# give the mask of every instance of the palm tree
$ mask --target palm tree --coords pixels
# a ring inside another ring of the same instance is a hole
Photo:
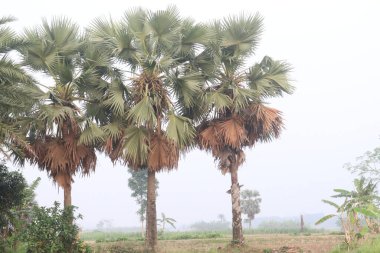
[[[21,129],[19,123],[20,116],[25,115],[29,112],[36,100],[40,92],[34,84],[34,80],[29,76],[21,66],[11,59],[9,53],[24,46],[24,42],[20,40],[14,31],[9,27],[6,24],[15,20],[13,17],[4,17],[0,19],[0,153],[3,153],[7,157],[9,157],[9,153],[17,159],[23,156],[22,149],[28,149],[31,151],[29,146],[24,137]]]
[[[91,144],[102,139],[101,135],[94,124],[85,118],[79,107],[85,96],[89,85],[97,80],[97,71],[90,63],[83,60],[86,53],[84,49],[85,41],[80,39],[79,27],[66,18],[53,18],[50,23],[43,19],[42,25],[32,29],[25,30],[24,39],[28,45],[20,50],[24,65],[36,72],[44,75],[43,83],[39,82],[46,92],[41,102],[34,111],[29,124],[28,138],[33,149],[34,155],[29,154],[28,159],[33,164],[37,164],[40,170],[45,170],[58,186],[64,188],[64,207],[71,206],[71,189],[74,175],[79,172],[86,175],[95,170],[96,160],[95,149],[90,143],[88,136],[92,137]]]
[[[258,141],[267,142],[278,137],[283,126],[281,114],[278,110],[266,106],[264,99],[292,92],[292,87],[288,81],[287,74],[290,68],[286,63],[273,60],[269,57],[264,57],[262,61],[247,69],[245,64],[256,48],[262,29],[262,19],[259,15],[251,16],[239,15],[241,16],[225,18],[221,21],[214,22],[213,29],[216,38],[208,47],[213,60],[212,64],[217,65],[213,75],[209,76],[203,99],[208,105],[208,113],[201,124],[197,127],[198,133],[198,143],[200,148],[210,152],[219,162],[218,166],[224,175],[228,171],[231,175],[231,194],[233,219],[232,223],[233,229],[233,243],[243,244],[240,199],[240,186],[238,182],[238,169],[245,159],[243,147],[253,147]]]
[[[92,41],[108,54],[112,56],[113,61],[119,63],[120,71],[115,68],[109,71],[114,74],[104,91],[99,97],[101,109],[90,109],[99,112],[95,117],[101,124],[108,137],[104,148],[112,160],[122,159],[129,167],[137,170],[148,169],[147,197],[146,246],[151,250],[156,250],[157,241],[156,200],[155,173],[165,170],[172,170],[178,166],[180,152],[189,148],[195,136],[195,130],[190,119],[185,114],[195,103],[195,94],[201,91],[203,78],[199,73],[195,61],[204,49],[203,45],[209,40],[207,30],[204,26],[196,24],[191,19],[181,19],[176,8],[168,7],[167,9],[153,12],[139,8],[126,12],[123,20],[119,22],[97,19],[93,24],[90,30]]]

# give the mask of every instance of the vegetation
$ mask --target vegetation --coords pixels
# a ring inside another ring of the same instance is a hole
[[[81,218],[81,216],[74,216],[74,207],[67,207],[64,209],[60,208],[59,203],[55,202],[53,207],[49,208],[41,207],[35,207],[32,212],[33,219],[28,225],[23,233],[22,239],[27,245],[27,252],[39,252],[44,253],[57,252],[80,253],[89,251],[83,243],[77,238],[79,230],[78,226],[73,223],[76,219]]]
[[[135,198],[137,203],[139,206],[137,213],[139,216],[141,224],[141,233],[143,238],[144,236],[144,222],[146,218],[147,196],[147,186],[148,174],[147,170],[137,170],[139,171],[132,170],[128,170],[131,174],[131,176],[128,180],[128,185],[132,192],[131,196]],[[156,178],[156,184],[155,182],[156,190],[156,196],[157,194],[158,185],[158,181]]]
[[[173,228],[175,228],[175,226],[176,220],[172,218],[168,217],[163,213],[161,213],[161,218],[159,219],[157,219],[157,221],[161,226],[161,233],[164,234],[165,230],[165,225],[168,224]]]
[[[200,149],[210,151],[218,162],[218,166],[222,173],[231,173],[231,187],[230,191],[232,204],[232,220],[233,236],[232,243],[239,245],[243,243],[240,197],[240,186],[238,180],[238,168],[245,160],[244,147],[252,147],[258,142],[267,142],[279,136],[283,125],[281,114],[278,110],[266,106],[264,102],[267,98],[283,95],[285,93],[291,93],[293,89],[288,80],[289,65],[284,62],[274,60],[267,56],[258,63],[248,68],[245,66],[250,56],[255,52],[262,30],[262,19],[259,15],[251,16],[240,15],[236,17],[230,17],[214,23],[211,28],[215,36],[208,49],[209,62],[215,62],[212,72],[207,73],[209,80],[206,84],[204,95],[204,100],[197,103],[199,112],[206,107],[206,114],[197,128],[198,132],[198,144]]]
[[[251,229],[251,224],[256,214],[260,213],[260,206],[261,200],[260,195],[258,191],[246,190],[245,190],[241,192],[241,197],[242,213],[248,216],[246,220],[249,225],[249,229]]]
[[[380,238],[376,237],[378,238],[371,239],[362,244],[355,249],[351,250],[347,250],[347,246],[346,248],[345,245],[343,247],[341,246],[336,247],[335,249],[330,252],[333,253],[344,253],[348,252],[355,253],[375,253],[380,252]]]
[[[331,214],[327,215],[315,223],[317,225],[333,217],[339,217],[339,219],[345,234],[345,242],[348,249],[356,247],[359,239],[363,238],[365,234],[370,230],[374,232],[378,231],[379,224],[378,226],[377,220],[380,216],[380,211],[377,205],[379,198],[376,189],[376,184],[373,184],[370,180],[367,184],[364,178],[354,180],[355,190],[351,191],[340,189],[333,189],[338,194],[331,196],[335,198],[343,198],[344,202],[340,205],[328,200],[324,200],[322,201],[336,208],[336,214]],[[367,224],[365,228],[361,219],[364,219]]]
[[[58,186],[64,188],[64,207],[71,207],[71,189],[74,175],[78,172],[88,174],[96,168],[96,157],[94,147],[85,144],[89,144],[81,135],[86,127],[91,127],[91,122],[87,122],[76,102],[82,100],[82,96],[86,94],[86,84],[94,78],[93,71],[81,57],[84,43],[80,38],[79,27],[66,18],[55,18],[49,23],[44,19],[41,26],[25,30],[23,39],[28,45],[20,50],[24,65],[33,71],[43,73],[50,78],[51,85],[39,83],[37,84],[49,90],[45,93],[41,94],[39,103],[33,113],[28,119],[28,140],[32,147],[32,152],[25,151],[30,162],[38,165],[39,169],[45,170]]]
[[[356,163],[354,164],[348,163],[344,166],[353,173],[356,173],[360,175],[358,176],[364,176],[364,177],[372,180],[376,184],[380,182],[380,147],[376,147],[373,151],[368,151],[362,156],[356,158]]]
[[[5,208],[19,210],[13,215],[23,222],[13,227],[25,232],[23,237],[31,251],[44,252],[79,252],[83,250],[76,237],[78,230],[73,213],[71,192],[74,174],[89,175],[96,167],[96,150],[105,152],[113,162],[120,161],[131,169],[138,177],[132,176],[129,184],[140,207],[138,213],[143,226],[146,219],[146,250],[157,251],[157,221],[161,222],[163,232],[166,224],[174,225],[175,220],[162,215],[162,219],[157,219],[156,208],[157,172],[172,170],[178,166],[180,155],[196,147],[211,152],[223,174],[230,173],[231,179],[232,225],[232,243],[240,246],[244,243],[241,211],[247,215],[250,224],[259,209],[260,198],[257,193],[243,192],[241,205],[238,169],[245,159],[244,148],[252,148],[257,142],[267,142],[279,137],[284,124],[280,111],[266,105],[268,99],[292,92],[293,88],[288,79],[289,65],[266,56],[254,65],[249,60],[256,50],[262,31],[262,18],[258,15],[246,15],[232,16],[206,24],[200,24],[189,18],[182,18],[175,7],[171,6],[164,10],[154,11],[138,8],[127,11],[122,20],[97,19],[82,33],[78,25],[64,17],[44,20],[40,26],[24,30],[22,36],[18,36],[6,25],[14,18],[8,17],[0,19],[0,152],[6,157],[22,164],[27,161],[44,171],[64,192],[63,211],[57,203],[51,208],[37,207],[33,199],[33,190],[39,182],[35,182],[28,194],[20,188],[25,200]],[[10,59],[9,53],[15,49],[18,53],[22,62],[18,63]],[[41,73],[47,78],[41,80],[31,77]],[[222,220],[218,222],[224,226],[229,224]]]
[[[193,141],[195,130],[191,120],[184,112],[194,105],[194,96],[201,91],[202,83],[202,78],[194,62],[202,52],[202,46],[208,39],[206,27],[196,24],[191,19],[182,19],[176,8],[170,7],[165,10],[154,12],[140,8],[134,9],[126,13],[122,21],[95,20],[90,30],[90,37],[92,41],[96,41],[103,53],[109,55],[112,60],[126,65],[127,72],[119,71],[112,71],[111,82],[98,88],[103,89],[104,93],[99,95],[100,103],[104,106],[105,116],[99,115],[95,117],[104,124],[104,128],[108,132],[105,150],[113,160],[121,159],[131,168],[138,170],[148,170],[146,240],[148,248],[154,251],[157,244],[155,173],[164,170],[170,170],[178,166],[180,152],[185,151]],[[129,77],[127,81],[121,76],[128,73]]]
[[[25,196],[25,190],[27,186],[26,182],[22,174],[16,171],[14,172],[9,172],[5,164],[0,164],[0,250],[4,252],[8,240],[10,236],[14,233],[15,221],[13,212],[16,207],[21,205]]]
[[[13,17],[0,17],[0,103],[0,153],[7,158],[13,157],[18,162],[23,156],[22,150],[26,149],[30,151],[30,147],[25,140],[25,134],[20,125],[20,117],[30,112],[36,100],[35,96],[38,91],[31,76],[24,70],[20,64],[15,62],[10,56],[10,52],[22,48],[25,44],[7,24],[15,20]]]

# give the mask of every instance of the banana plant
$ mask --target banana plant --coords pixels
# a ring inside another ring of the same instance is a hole
[[[354,247],[359,239],[365,236],[370,231],[376,231],[376,225],[375,220],[380,218],[380,210],[376,205],[378,198],[374,185],[371,181],[365,182],[364,178],[354,179],[355,189],[356,190],[350,191],[343,189],[334,189],[335,195],[331,196],[334,198],[344,198],[344,202],[340,205],[330,200],[321,200],[325,203],[330,205],[336,209],[336,213],[327,215],[318,220],[314,225],[318,225],[334,217],[337,217],[341,223],[345,236],[345,242],[348,248]],[[367,226],[362,225],[361,218],[366,221]]]

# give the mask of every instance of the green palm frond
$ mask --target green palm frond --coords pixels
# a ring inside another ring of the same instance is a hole
[[[25,29],[23,39],[28,43],[28,47],[21,49],[24,64],[37,71],[43,71],[50,74],[55,78],[63,78],[62,82],[66,83],[68,79],[72,76],[73,70],[71,66],[74,59],[78,57],[79,48],[81,47],[82,43],[79,39],[79,26],[68,19],[63,17],[59,18],[53,18],[50,23],[45,19],[43,19],[42,25],[36,28],[30,29]]]
[[[195,24],[193,20],[187,19],[182,22],[181,31],[181,38],[177,54],[181,57],[195,57],[196,55],[195,50],[201,50],[212,38],[211,34],[211,30],[206,26],[201,24]]]
[[[284,62],[280,61],[275,61],[267,56],[263,58],[260,64],[256,64],[256,65],[249,69],[248,76],[249,86],[260,96],[265,97],[269,97],[280,96],[284,93],[292,94],[294,87],[290,84],[290,80],[288,78],[288,74],[291,69],[290,65]]]
[[[54,123],[61,126],[64,121],[73,119],[77,116],[76,115],[75,111],[70,107],[59,105],[50,105],[46,104],[39,107],[37,119],[41,121],[45,122],[50,126],[47,126],[51,129],[54,129]]]
[[[169,76],[170,85],[174,94],[178,99],[179,103],[185,107],[185,108],[189,108],[195,105],[195,102],[198,96],[202,95],[202,80],[199,74],[193,73],[195,74],[190,74],[180,77],[173,75]]]
[[[26,73],[21,67],[20,65],[15,63],[13,60],[6,56],[3,56],[0,60],[0,83],[9,83],[14,85],[18,83],[31,84],[35,81],[28,75]]]
[[[169,139],[173,140],[180,148],[183,148],[189,145],[193,140],[195,136],[195,130],[193,125],[190,119],[184,117],[179,115],[175,115],[174,113],[169,113],[168,118],[168,125],[166,131],[166,135],[167,135]]]
[[[4,24],[12,22],[17,20],[15,17],[11,16],[4,16],[6,17],[1,17],[0,20],[0,25],[4,25]]]
[[[141,8],[133,8],[126,12],[125,12],[123,21],[124,21],[127,27],[129,32],[140,38],[145,32],[145,27],[148,15],[148,11],[145,10]]]
[[[244,56],[246,57],[253,53],[256,48],[262,32],[262,22],[263,20],[261,16],[257,14],[255,16],[242,14],[237,16],[231,16],[222,20],[220,28],[222,29],[221,33],[222,37],[222,44],[221,42],[224,57],[231,59],[238,57]]]
[[[122,132],[120,128],[124,126],[119,122],[112,122],[110,123],[105,125],[101,127],[102,131],[104,132],[106,136],[110,137],[112,140],[116,141],[120,139]]]
[[[253,101],[251,100],[255,99],[255,95],[253,91],[249,89],[247,89],[243,87],[236,86],[232,88],[233,94],[233,106],[234,110],[238,112],[246,108],[250,101]]]
[[[212,92],[207,92],[205,95],[205,100],[206,100],[208,104],[212,104],[218,112],[219,111],[224,111],[224,110],[232,105],[232,100],[229,96],[218,91],[214,91]]]
[[[179,31],[181,27],[180,25],[181,19],[180,21],[179,13],[178,9],[174,6],[170,6],[165,10],[159,10],[155,12],[149,12],[147,20],[147,27],[148,31],[152,34],[152,40],[157,43],[154,47],[152,52],[160,52],[161,50],[165,50],[172,51],[173,44],[180,41],[180,35]]]
[[[144,128],[132,127],[128,127],[126,131],[124,138],[123,158],[127,161],[130,166],[139,168],[141,165],[146,164],[148,155],[148,150],[149,146],[148,145],[149,139],[147,130]]]
[[[128,118],[133,120],[135,122],[140,125],[145,124],[151,124],[155,125],[157,121],[157,120],[151,99],[147,96],[144,96],[137,104],[132,107],[128,113]]]
[[[18,38],[17,34],[9,27],[5,25],[6,23],[16,20],[11,17],[2,17],[4,18],[0,18],[0,54],[8,53],[10,51],[14,49],[16,49],[25,44],[24,43],[24,42]]]
[[[96,146],[104,141],[104,138],[105,134],[101,128],[94,123],[88,120],[86,121],[85,127],[80,134],[79,143],[82,144],[89,146]]]
[[[109,108],[118,116],[124,115],[125,109],[125,98],[124,98],[126,90],[122,83],[115,81],[109,85],[108,94],[107,98],[104,100],[103,104],[107,107]]]

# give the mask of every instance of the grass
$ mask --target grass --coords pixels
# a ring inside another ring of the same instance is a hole
[[[372,238],[368,239],[357,248],[356,249],[352,249],[349,251],[347,250],[345,245],[343,245],[336,247],[333,251],[332,249],[331,253],[348,253],[346,252],[353,253],[379,253],[380,251],[380,237],[376,237],[378,238]]]
[[[343,235],[315,234],[257,234],[245,234],[246,246],[239,248],[230,248],[231,237],[230,234],[217,233],[213,232],[167,232],[158,243],[159,249],[158,253],[249,253],[272,253],[276,252],[313,253],[328,253],[337,245],[343,241]],[[82,238],[86,237],[93,240],[87,240],[93,250],[94,253],[99,253],[103,252],[112,253],[144,253],[144,242],[133,236],[138,234],[125,234],[128,239],[123,241],[100,241],[96,242],[94,240],[96,233],[83,233]],[[120,238],[120,233],[114,233],[114,239]],[[113,236],[108,235],[110,239]]]
[[[114,232],[110,232],[92,231],[90,232],[81,232],[80,238],[85,241],[106,242],[130,241],[141,241],[145,240],[141,237],[141,233],[136,233]],[[220,232],[167,232],[159,235],[158,240],[178,240],[199,239],[204,239],[223,238],[224,234]]]

